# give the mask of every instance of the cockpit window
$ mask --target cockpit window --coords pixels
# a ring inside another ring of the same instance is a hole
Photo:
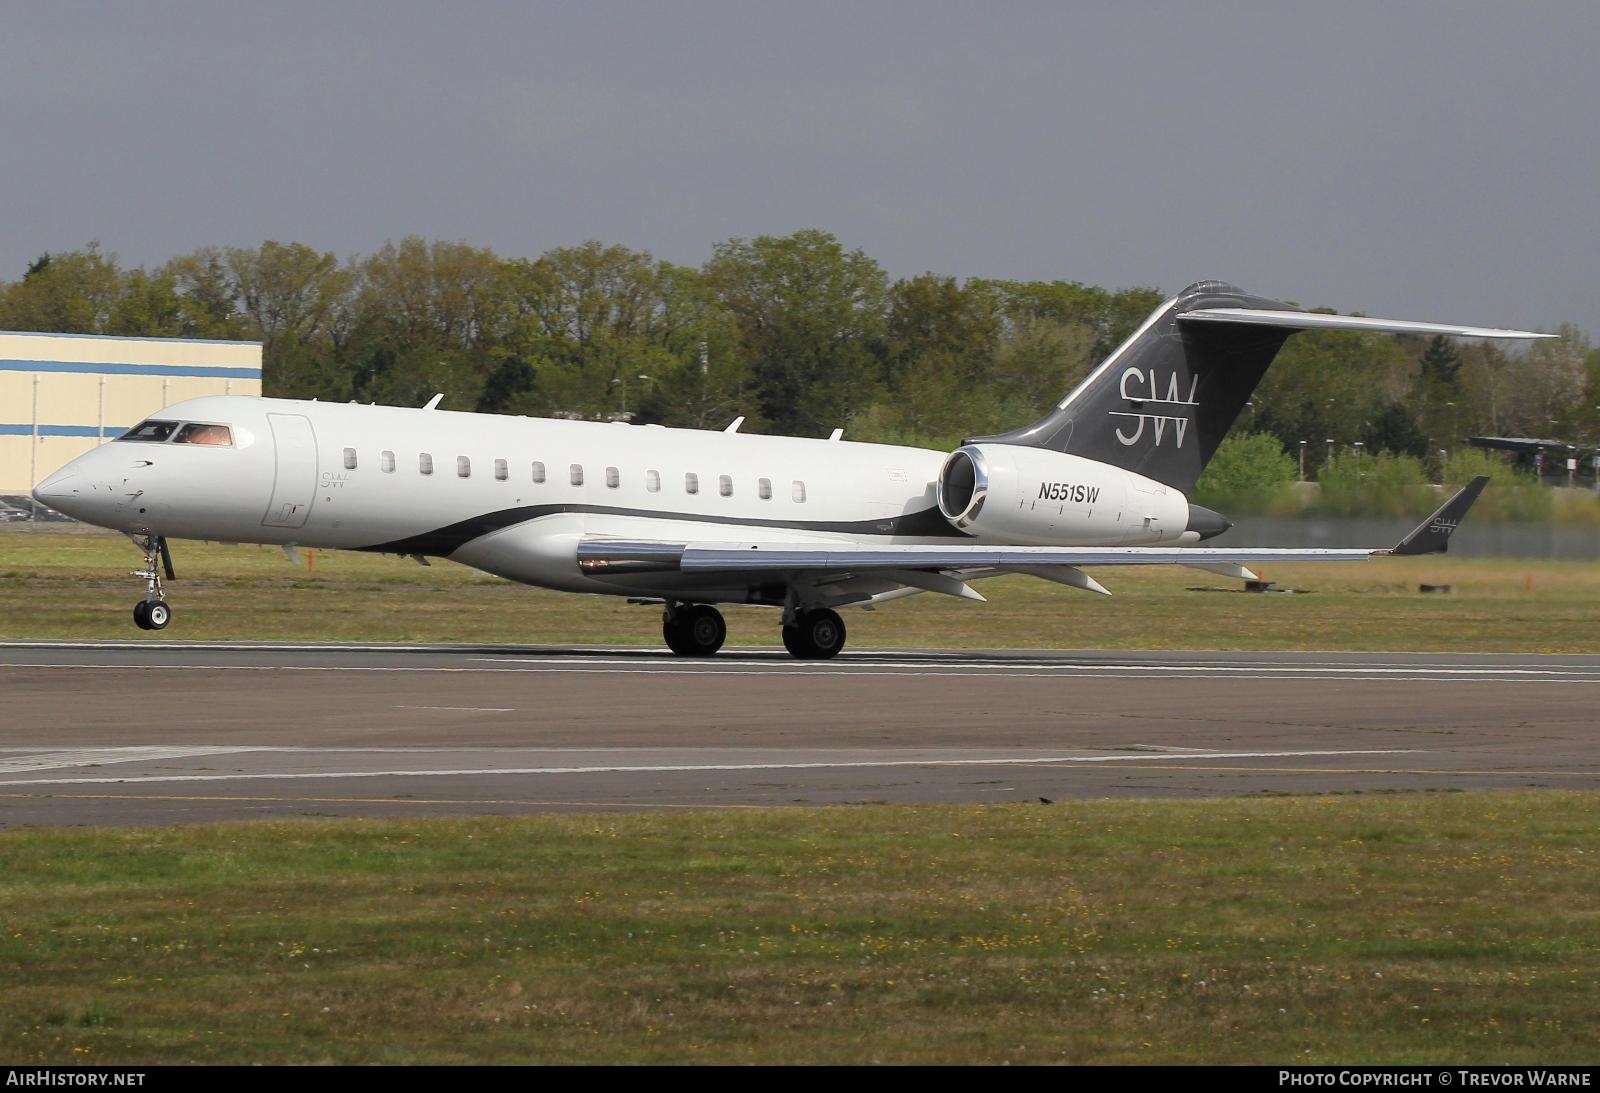
[[[126,441],[163,442],[167,440],[178,426],[178,422],[151,419],[138,424],[118,439]]]
[[[225,425],[200,423],[190,423],[182,426],[172,442],[180,444],[193,444],[213,446],[233,446],[231,429]]]

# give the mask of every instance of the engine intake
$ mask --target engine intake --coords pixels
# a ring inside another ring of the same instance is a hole
[[[956,527],[965,530],[977,520],[987,496],[989,487],[988,471],[981,450],[975,447],[963,447],[953,452],[947,459],[938,478],[937,501],[941,514]]]

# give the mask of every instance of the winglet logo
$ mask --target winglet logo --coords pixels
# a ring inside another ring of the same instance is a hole
[[[1182,396],[1176,371],[1168,374],[1166,398],[1160,396],[1160,386],[1155,369],[1143,371],[1136,367],[1129,367],[1122,373],[1119,391],[1122,398],[1137,407],[1137,411],[1108,411],[1111,416],[1134,418],[1137,424],[1131,435],[1125,433],[1119,424],[1115,431],[1118,441],[1125,446],[1133,446],[1145,435],[1146,424],[1150,425],[1156,447],[1161,445],[1170,425],[1175,438],[1175,445],[1181,449],[1191,420],[1186,414],[1150,412],[1146,408],[1198,407],[1195,397],[1199,376],[1192,376],[1186,398]]]
[[[1429,531],[1438,534],[1448,535],[1454,532],[1460,524],[1458,520],[1443,519],[1433,521],[1429,527]]]

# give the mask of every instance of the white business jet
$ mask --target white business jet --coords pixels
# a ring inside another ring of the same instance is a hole
[[[821,439],[719,432],[451,412],[436,407],[409,408],[231,396],[203,397],[177,403],[62,468],[34,489],[36,500],[81,520],[128,533],[144,552],[146,593],[133,612],[140,628],[162,630],[172,618],[162,578],[172,579],[171,538],[336,548],[450,559],[512,580],[565,591],[619,595],[662,606],[665,643],[682,656],[711,656],[722,646],[727,628],[715,604],[757,604],[780,609],[783,643],[799,659],[829,659],[845,646],[846,628],[837,610],[929,591],[981,601],[971,581],[1017,572],[1108,595],[1086,566],[1181,563],[1249,580],[1251,564],[1343,560],[1440,550],[1487,480],[1477,479],[1395,547],[1375,550],[1226,549],[1194,545],[1225,532],[1231,522],[1186,497],[1281,345],[1299,329],[1338,329],[1523,339],[1549,336],[1530,332],[1308,313],[1207,280],[1163,305],[1041,421],[1008,433],[969,439],[953,452]]]

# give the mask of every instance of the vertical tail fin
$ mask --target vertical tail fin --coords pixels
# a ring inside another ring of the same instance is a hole
[[[1303,312],[1282,302],[1252,296],[1231,285],[1215,280],[1195,283],[1160,308],[1049,414],[1031,426],[992,436],[969,438],[965,443],[1000,443],[1051,449],[1120,467],[1189,493],[1286,339],[1300,329],[1328,329],[1506,339],[1536,339],[1553,335],[1517,330]]]
[[[1244,324],[1185,324],[1179,321],[1187,311],[1214,308],[1293,311],[1287,304],[1255,297],[1220,281],[1203,281],[1190,286],[1155,312],[1046,417],[1028,427],[993,436],[968,439],[967,443],[1001,443],[1046,448],[1118,466],[1189,493],[1292,329]]]

